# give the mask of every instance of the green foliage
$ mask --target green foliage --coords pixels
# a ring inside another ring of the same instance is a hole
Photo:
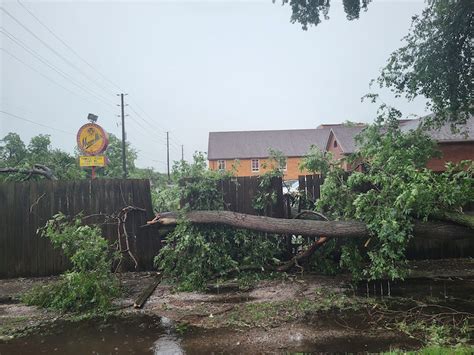
[[[472,95],[474,91],[474,82],[472,61],[473,53],[473,40],[472,42],[474,3],[470,0],[436,0],[428,1],[428,5],[420,16],[414,16],[411,29],[408,35],[404,37],[405,45],[392,53],[378,80],[379,85],[390,88],[399,96],[403,95],[411,100],[420,95],[429,99],[428,106],[436,115],[431,118],[431,123],[439,125],[446,122],[454,124],[464,124],[470,115],[474,114]]]
[[[235,270],[239,275],[239,268],[253,267],[262,270],[273,263],[275,255],[279,252],[278,243],[280,238],[272,238],[263,234],[244,230],[230,228],[222,226],[194,226],[182,221],[166,239],[166,243],[155,260],[156,265],[169,277],[173,278],[181,290],[190,290],[203,289],[210,279],[222,277],[226,277],[226,271]]]
[[[105,153],[108,159],[108,164],[103,168],[99,168],[96,173],[98,177],[115,178],[123,178],[122,151],[122,141],[114,135],[110,133],[109,138],[109,144]],[[128,177],[134,176],[136,168],[135,166],[135,162],[137,158],[137,151],[133,148],[132,148],[130,143],[126,141],[125,144],[125,152],[127,167]]]
[[[362,172],[354,172],[347,178],[339,167],[333,165],[326,178],[321,190],[321,198],[316,205],[319,210],[335,219],[355,219],[365,223],[370,232],[370,241],[363,247],[357,244],[351,246],[352,250],[344,249],[342,255],[342,265],[349,268],[356,279],[362,277],[361,273],[353,273],[361,266],[361,258],[365,257],[370,263],[364,271],[363,276],[372,279],[387,277],[392,279],[403,278],[406,272],[405,263],[405,248],[412,235],[413,223],[414,219],[426,219],[442,212],[458,210],[468,202],[474,200],[473,162],[467,161],[456,166],[448,164],[446,172],[437,174],[424,167],[429,159],[436,155],[436,146],[421,129],[404,133],[400,130],[395,112],[389,110],[389,117],[384,121],[370,126],[362,132],[358,138],[360,150],[351,159],[362,163],[366,171]]]
[[[377,81],[381,87],[390,88],[398,96],[404,96],[410,100],[421,95],[428,99],[427,108],[435,113],[426,123],[438,126],[448,122],[453,125],[462,125],[474,112],[472,101],[472,92],[474,92],[474,84],[472,60],[473,54],[473,40],[472,42],[474,5],[471,0],[426,0],[427,5],[421,15],[413,16],[411,29],[404,39],[404,45],[391,54]],[[324,19],[329,20],[330,0],[282,0],[282,4],[289,4],[292,10],[291,22],[301,24],[304,31],[311,25],[317,26]],[[342,0],[348,21],[359,18],[361,9],[367,10],[370,0]]]
[[[4,166],[10,166],[14,167],[23,161],[27,154],[26,146],[17,133],[10,132],[0,141],[4,144],[0,148],[0,160]]]
[[[0,167],[7,167],[23,169],[31,169],[34,164],[38,164],[45,165],[53,171],[55,176],[59,179],[77,179],[85,177],[84,173],[79,167],[75,158],[67,153],[58,149],[52,149],[49,135],[44,135],[40,134],[31,138],[27,148],[18,134],[10,132],[1,140],[2,146],[0,146]],[[0,181],[20,181],[25,179],[26,174],[0,174]],[[32,176],[31,179],[40,179],[43,177],[37,176]]]
[[[408,355],[444,355],[448,354],[453,355],[470,355],[474,353],[474,346],[466,346],[460,345],[462,346],[447,347],[449,346],[430,346],[419,349],[415,351],[397,350],[393,350],[382,354],[385,355],[395,355],[399,354]]]
[[[70,221],[62,214],[56,214],[41,231],[42,235],[48,238],[55,248],[61,248],[72,264],[71,269],[62,275],[60,280],[52,285],[42,286],[32,290],[24,296],[24,301],[28,304],[65,311],[82,312],[93,312],[102,313],[110,310],[112,305],[111,300],[120,294],[117,278],[110,271],[112,262],[107,242],[101,235],[100,228],[82,225],[81,216]]]
[[[243,267],[253,266],[257,268],[264,268],[272,263],[279,250],[279,240],[263,234],[221,226],[195,226],[181,220],[177,227],[167,236],[165,245],[155,259],[155,264],[177,283],[180,289],[187,290],[202,289],[210,279],[225,275],[226,271]],[[174,199],[182,198],[186,203],[183,210],[222,210],[224,206],[222,193],[218,189],[219,180],[230,175],[224,173],[208,170],[205,157],[202,153],[196,153],[192,164],[184,161],[176,162],[173,168],[173,184],[166,193]],[[164,198],[166,189],[160,193]],[[161,209],[167,204],[164,199]]]
[[[316,297],[312,298],[298,298],[281,301],[267,302],[247,303],[238,307],[236,310],[230,313],[228,323],[233,326],[249,328],[252,327],[258,327],[267,328],[276,326],[286,322],[304,319],[320,312],[347,312],[359,310],[371,304],[372,300],[353,297],[348,297],[343,294],[334,294],[325,289],[321,289],[316,292]]]
[[[320,174],[324,176],[328,174],[331,169],[332,165],[334,165],[331,152],[322,152],[316,145],[312,145],[309,151],[303,158],[300,163],[299,168],[301,172],[305,170],[313,174]]]
[[[173,168],[173,178],[176,185],[180,192],[180,196],[186,203],[183,209],[190,210],[220,210],[224,208],[222,192],[218,188],[218,181],[224,177],[229,177],[227,173],[218,171],[214,171],[207,169],[206,156],[202,153],[196,153],[193,157],[193,162],[189,163],[185,161],[176,162]]]
[[[325,20],[329,20],[330,0],[316,0],[312,1],[304,0],[282,0],[282,4],[289,4],[292,10],[291,23],[301,23],[303,30],[307,30],[310,25],[316,26],[322,22],[321,15]],[[344,9],[347,19],[350,20],[358,19],[360,15],[360,9],[367,10],[367,7],[371,0],[343,0]]]
[[[283,178],[284,174],[283,169],[287,164],[287,160],[283,153],[277,150],[269,149],[269,158],[266,163],[262,164],[262,169],[270,169],[259,176],[258,185],[258,189],[252,202],[253,208],[261,214],[266,214],[269,208],[277,202],[277,194],[274,188],[272,190],[272,184],[275,178]]]
[[[456,327],[451,324],[439,322],[435,319],[430,321],[425,319],[412,322],[401,321],[396,324],[396,328],[400,331],[410,336],[417,336],[422,338],[423,342],[433,348],[439,348],[446,347],[453,344],[457,344],[453,350],[457,348],[459,349],[463,349],[465,344],[469,341],[471,332],[472,334],[472,326],[469,326],[469,321],[466,319],[461,327]]]

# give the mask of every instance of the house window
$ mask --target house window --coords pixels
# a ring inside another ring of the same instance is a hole
[[[251,162],[251,171],[254,172],[259,172],[259,160],[257,159],[252,159]]]
[[[283,171],[287,171],[287,159],[285,159],[285,162],[283,167],[282,168]]]
[[[218,160],[218,170],[221,171],[225,171],[226,166],[225,161],[226,160]]]
[[[336,140],[334,140],[333,147],[337,147],[338,145]]]

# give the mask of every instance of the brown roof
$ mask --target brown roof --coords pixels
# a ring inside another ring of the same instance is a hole
[[[264,158],[269,157],[269,149],[281,151],[286,157],[297,157],[304,156],[309,150],[312,144],[324,151],[329,134],[329,129],[297,129],[293,130],[278,130],[256,131],[209,132],[208,160],[225,159]]]
[[[333,133],[336,139],[344,154],[350,154],[356,152],[357,150],[355,138],[366,126],[359,125],[355,126],[351,126],[339,125],[340,126],[335,126],[331,128],[331,132]],[[327,146],[324,147],[327,149]]]
[[[286,157],[297,157],[304,156],[313,144],[323,151],[327,149],[328,139],[331,131],[335,136],[344,153],[349,154],[357,151],[355,138],[366,126],[362,124],[352,126],[344,124],[330,124],[328,125],[321,125],[314,129],[277,130],[253,131],[209,132],[208,155],[208,160],[227,159],[264,158],[269,157],[269,149],[281,151]],[[471,117],[460,133],[452,133],[448,123],[438,130],[429,130],[428,133],[432,139],[438,142],[455,142],[474,141],[474,117]],[[411,120],[400,120],[400,125],[403,131],[415,129],[423,118]],[[462,132],[467,130],[467,138]]]
[[[438,129],[432,129],[425,131],[433,140],[438,142],[443,143],[465,142],[474,141],[474,116],[471,116],[467,121],[465,125],[459,126],[460,132],[454,133],[452,131],[449,123],[445,124]],[[430,115],[417,119],[409,120],[405,120],[400,124],[401,130],[406,132],[413,129],[416,129],[425,117],[432,116]]]

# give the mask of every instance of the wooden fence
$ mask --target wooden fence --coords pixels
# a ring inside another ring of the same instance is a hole
[[[254,207],[254,202],[258,192],[261,191],[259,177],[253,176],[249,177],[234,177],[224,178],[218,181],[217,186],[218,191],[222,194],[224,202],[224,210],[255,215],[261,214],[277,218],[284,218],[284,210],[282,184],[282,179],[277,177],[272,178],[271,183],[266,192],[275,194],[276,199],[273,203],[269,203],[267,207],[264,211],[257,211]],[[194,196],[189,196],[181,201],[181,206],[193,202]],[[185,180],[181,184],[193,183],[193,180]]]
[[[320,175],[303,175],[298,177],[299,182],[299,186],[300,196],[305,197],[302,199],[300,199],[300,203],[298,207],[299,210],[307,208],[311,208],[314,203],[320,198],[321,194],[321,187],[324,182],[324,177]],[[308,205],[311,204],[311,206]]]
[[[160,240],[155,231],[138,228],[153,217],[149,180],[108,180],[102,179],[93,181],[84,180],[74,181],[45,181],[13,182],[0,184],[0,277],[41,276],[61,273],[68,267],[67,261],[60,251],[53,248],[47,239],[37,235],[37,229],[45,224],[47,220],[60,211],[67,215],[75,215],[81,212],[85,215],[104,214],[110,215],[119,211],[125,207],[131,205],[145,209],[148,212],[130,212],[127,219],[127,230],[131,240],[131,248],[139,263],[139,269],[151,269],[153,258],[160,250]],[[103,236],[111,242],[117,241],[117,224],[114,221],[102,224]]]

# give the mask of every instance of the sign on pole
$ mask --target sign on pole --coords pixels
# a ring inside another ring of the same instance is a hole
[[[79,156],[79,165],[82,167],[91,167],[92,171],[91,178],[95,180],[95,167],[102,167],[106,165],[106,157],[99,155],[107,149],[108,143],[108,135],[102,127],[95,123],[91,122],[84,125],[78,131],[76,139],[78,148],[86,156]],[[92,115],[96,118],[91,121],[96,121],[97,117],[98,116]]]
[[[80,156],[79,159],[79,165],[82,167],[104,167],[106,164],[106,157],[102,155],[103,156]]]
[[[108,145],[108,138],[106,133],[102,127],[97,124],[93,123],[89,123],[82,126],[79,130],[77,134],[77,144],[79,150],[87,155],[96,155],[101,153],[105,151]]]

